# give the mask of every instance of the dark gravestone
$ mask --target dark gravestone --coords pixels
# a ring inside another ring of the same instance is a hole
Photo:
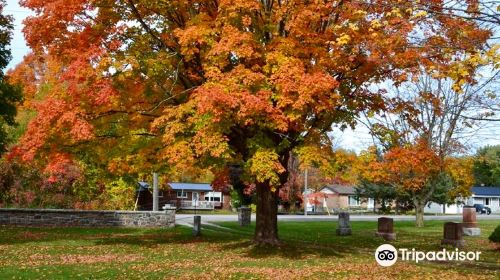
[[[462,231],[464,235],[469,236],[479,236],[481,232],[476,220],[476,211],[475,207],[471,206],[464,206],[463,210],[463,214]]]
[[[393,218],[382,217],[378,219],[378,229],[375,235],[383,238],[388,241],[394,240],[396,239],[396,235],[393,230]]]
[[[199,236],[201,233],[201,216],[194,216],[193,231],[193,236]]]
[[[347,235],[351,235],[352,233],[350,225],[350,218],[349,213],[345,212],[340,212],[338,218],[338,227],[336,231],[337,233],[337,235],[343,236]]]
[[[459,248],[463,247],[465,243],[462,237],[462,225],[459,223],[452,222],[448,222],[444,224],[444,232],[443,237],[444,237],[441,242],[441,245],[451,245],[455,247]]]
[[[238,208],[238,222],[240,226],[249,226],[251,222],[251,208],[247,207],[242,207]]]

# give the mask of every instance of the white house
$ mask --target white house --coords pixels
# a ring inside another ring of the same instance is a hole
[[[473,204],[482,204],[490,208],[493,213],[500,213],[500,187],[475,187],[472,189],[473,194],[471,198]]]
[[[436,213],[440,214],[444,213],[449,214],[457,214],[462,213],[463,206],[466,205],[482,204],[490,208],[493,213],[500,213],[500,187],[472,187],[472,196],[468,198],[463,201],[459,201],[455,204],[443,206],[442,204],[430,203],[425,209],[425,213]]]

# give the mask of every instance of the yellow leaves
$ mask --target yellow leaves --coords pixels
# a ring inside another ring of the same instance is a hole
[[[392,11],[387,14],[387,16],[391,16],[390,15],[397,17],[402,17],[402,16],[401,12],[399,8],[394,8]]]
[[[346,34],[342,34],[341,36],[336,39],[336,44],[341,46],[346,45],[350,42],[351,38],[350,35]]]
[[[353,172],[357,174],[359,178],[365,179],[374,182],[378,183],[382,182],[386,182],[387,176],[388,176],[387,171],[384,167],[382,163],[378,161],[376,148],[373,145],[366,150],[361,152],[357,159],[353,162]]]
[[[500,55],[498,51],[498,45],[493,45],[488,51],[483,53],[479,51],[472,53],[467,54],[465,58],[452,64],[446,74],[455,82],[452,87],[455,92],[460,93],[462,92],[462,89],[465,84],[470,83],[474,81],[474,75],[477,69],[478,68],[485,65],[491,65],[495,68],[498,68],[500,65]]]
[[[453,179],[454,183],[454,187],[449,192],[450,197],[457,197],[459,196],[466,197],[470,195],[470,190],[474,184],[473,169],[474,159],[471,157],[464,157],[462,158],[449,158],[445,160],[446,171],[450,174]]]
[[[375,29],[377,29],[383,26],[380,22],[380,20],[376,19],[375,19],[371,21],[370,26]]]
[[[208,127],[198,131],[192,140],[192,148],[194,152],[198,156],[209,156],[215,158],[228,158],[229,154],[229,148],[226,137],[220,133],[210,128],[212,127]]]
[[[421,18],[427,16],[428,13],[425,11],[419,11],[411,18],[418,19],[416,18]]]
[[[461,61],[459,61],[451,65],[448,75],[454,82],[452,87],[455,92],[460,93],[463,91],[462,89],[465,84],[474,82],[474,75],[476,70],[480,67],[486,65],[490,65],[497,69],[500,68],[500,61],[499,44],[494,44],[489,50],[484,53],[478,51],[474,53],[469,54]]]
[[[353,14],[357,16],[361,16],[363,17],[367,15],[367,12],[364,10],[356,10]]]
[[[358,25],[354,23],[349,23],[349,29],[351,29],[353,31],[358,31],[359,29]]]
[[[280,180],[279,175],[286,171],[278,159],[278,154],[274,150],[268,149],[259,149],[254,154],[249,162],[250,166],[249,167],[250,173],[255,177],[257,181],[263,183],[268,181],[270,186],[275,187],[280,186]]]
[[[493,44],[491,48],[486,52],[485,56],[486,60],[492,64],[495,69],[499,69],[500,67],[500,44]]]

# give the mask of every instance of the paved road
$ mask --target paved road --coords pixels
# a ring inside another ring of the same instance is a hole
[[[337,221],[338,216],[334,215],[330,216],[326,215],[310,215],[306,216],[302,215],[278,215],[278,221]],[[381,216],[393,218],[396,221],[415,221],[415,216],[375,215],[351,215],[350,217],[351,221],[376,221]],[[214,215],[200,214],[202,223],[222,222],[237,221],[237,215]],[[424,215],[424,220],[441,220],[462,221],[462,215],[436,215],[438,216]],[[176,223],[181,224],[192,223],[194,214],[176,214]],[[500,214],[493,214],[491,215],[477,215],[477,220],[500,220]],[[252,220],[255,220],[255,214],[252,214]]]

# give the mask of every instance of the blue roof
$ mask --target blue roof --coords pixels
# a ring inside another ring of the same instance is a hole
[[[206,191],[212,191],[212,188],[210,184],[208,183],[169,183],[169,184],[173,190],[187,190]]]
[[[472,189],[472,193],[477,196],[500,196],[500,187],[473,187]]]
[[[139,182],[138,183],[139,186],[138,191],[143,191],[149,189],[149,184],[146,182],[141,181]]]

